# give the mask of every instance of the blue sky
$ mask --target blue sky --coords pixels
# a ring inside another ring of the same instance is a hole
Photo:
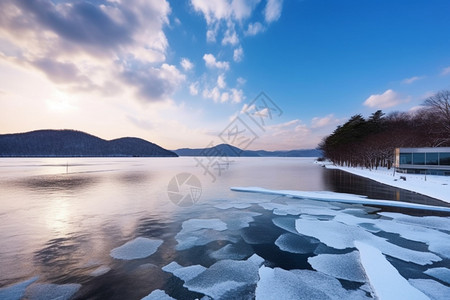
[[[426,97],[439,90],[450,88],[450,2],[445,0],[415,1],[231,0],[216,0],[166,1],[162,0],[96,1],[4,0],[0,5],[0,133],[18,132],[44,128],[69,128],[81,130],[109,139],[125,136],[141,137],[171,149],[182,147],[202,147],[222,141],[217,136],[238,116],[258,135],[248,147],[252,149],[284,150],[315,147],[322,137],[332,132],[336,126],[358,112],[366,116],[378,109],[385,111],[414,111]],[[281,110],[282,114],[267,120],[263,128],[257,127],[242,110],[263,90]]]

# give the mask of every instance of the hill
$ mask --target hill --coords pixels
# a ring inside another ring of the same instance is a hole
[[[175,157],[178,155],[173,152],[165,149],[155,144],[142,139],[130,137],[121,138],[108,141],[80,131],[70,130],[39,130],[23,133],[0,135],[0,157],[110,157],[121,156],[128,157],[132,156],[155,157]]]
[[[315,149],[293,150],[287,151],[283,151],[247,150],[243,150],[239,148],[226,144],[222,144],[207,148],[182,148],[173,151],[180,156],[203,156],[216,155],[219,153],[226,156],[235,157],[239,156],[244,157],[321,157],[323,153],[319,150]]]

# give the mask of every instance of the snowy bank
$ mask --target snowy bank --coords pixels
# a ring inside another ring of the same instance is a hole
[[[415,174],[394,173],[394,169],[380,168],[371,170],[364,168],[358,168],[338,166],[324,163],[324,166],[328,169],[337,169],[370,179],[388,185],[400,188],[421,194],[450,203],[450,177],[446,176]],[[401,177],[406,179],[404,180],[399,178]]]

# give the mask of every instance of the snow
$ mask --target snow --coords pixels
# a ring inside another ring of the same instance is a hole
[[[171,263],[161,269],[164,271],[171,273],[185,282],[190,280],[198,276],[198,275],[206,270],[206,268],[200,265],[194,265],[186,267],[182,267],[182,266],[175,262],[171,262]]]
[[[152,291],[150,294],[140,300],[175,300],[175,298],[173,298],[166,294],[165,291],[157,289],[157,290]]]
[[[60,285],[54,284],[43,284],[37,283],[39,284],[34,284],[30,286],[26,289],[25,298],[32,300],[44,300],[53,299],[64,300],[69,299],[81,288],[81,284],[64,284]]]
[[[380,299],[413,299],[417,300],[424,299],[429,299],[426,295],[408,283],[408,281],[400,275],[398,271],[389,263],[380,251],[374,247],[359,241],[355,241],[355,245],[359,252],[360,256],[360,260],[372,288],[376,296]]]
[[[25,291],[29,285],[36,281],[39,277],[32,277],[34,278],[6,287],[0,288],[0,299],[18,300],[23,298]]]
[[[152,239],[140,237],[128,242],[121,246],[111,250],[110,254],[113,258],[127,260],[138,259],[145,258],[155,253],[159,247],[163,242],[162,240],[158,239]]]
[[[413,286],[418,289],[431,298],[431,299],[436,300],[448,299],[450,294],[450,287],[448,287],[433,280],[427,279],[409,279],[408,282]]]
[[[313,253],[317,246],[317,242],[314,240],[305,236],[302,236],[290,233],[285,233],[280,236],[275,242],[275,246],[276,244],[280,250],[292,253],[303,254]]]
[[[380,249],[385,254],[399,259],[404,261],[411,262],[422,265],[430,264],[443,259],[434,254],[429,252],[422,252],[400,247],[391,243],[380,237],[376,236],[357,226],[351,226],[338,222],[334,220],[326,221],[299,219],[296,222],[296,228],[299,233],[319,239],[323,243],[332,248],[339,249],[354,248],[354,241],[364,241]]]
[[[434,268],[426,270],[424,273],[428,275],[438,279],[449,284],[450,284],[450,269],[442,267],[436,267],[438,268]]]
[[[307,191],[283,190],[274,190],[257,187],[231,187],[230,190],[238,192],[251,192],[285,196],[303,199],[308,199],[320,201],[345,203],[356,204],[363,204],[379,206],[397,207],[415,209],[450,212],[450,207],[436,206],[389,200],[383,200],[369,199],[364,196],[351,194],[322,191],[313,191],[315,192]]]
[[[308,258],[308,263],[316,270],[325,274],[341,279],[358,282],[364,283],[366,280],[365,274],[359,262],[359,255],[356,250],[346,254],[321,254],[317,256]]]
[[[394,169],[381,168],[369,170],[370,169],[355,168],[330,165],[328,164],[324,167],[331,169],[337,169],[363,177],[368,178],[381,183],[392,186],[412,191],[418,193],[450,203],[450,177],[446,176],[428,175],[412,174],[394,173]],[[400,180],[400,176],[406,177],[406,180]]]
[[[234,297],[238,298],[239,291],[244,291],[248,287],[255,284],[258,280],[258,269],[265,260],[255,254],[245,261],[229,260],[224,260],[217,262],[194,278],[184,283],[184,286],[191,291],[202,293],[211,297],[214,299],[226,298],[225,296],[232,293]]]
[[[348,291],[344,289],[337,279],[327,275],[318,272],[307,270],[293,270],[289,271],[279,268],[271,268],[263,266],[259,269],[259,275],[260,279],[257,284],[256,291],[256,299],[281,299],[285,300],[294,299],[334,299],[338,300],[347,299],[366,299],[365,293],[361,290],[353,291]]]
[[[106,266],[100,266],[89,274],[91,276],[97,277],[105,274],[111,270],[112,269]]]

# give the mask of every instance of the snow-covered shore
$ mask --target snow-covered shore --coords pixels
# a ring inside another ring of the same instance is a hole
[[[381,168],[371,170],[364,168],[358,168],[338,166],[328,163],[323,163],[317,162],[329,169],[337,169],[380,182],[381,183],[415,192],[450,203],[450,176],[445,176],[427,175],[395,173],[393,169]],[[404,178],[407,180],[400,179],[400,177]]]

